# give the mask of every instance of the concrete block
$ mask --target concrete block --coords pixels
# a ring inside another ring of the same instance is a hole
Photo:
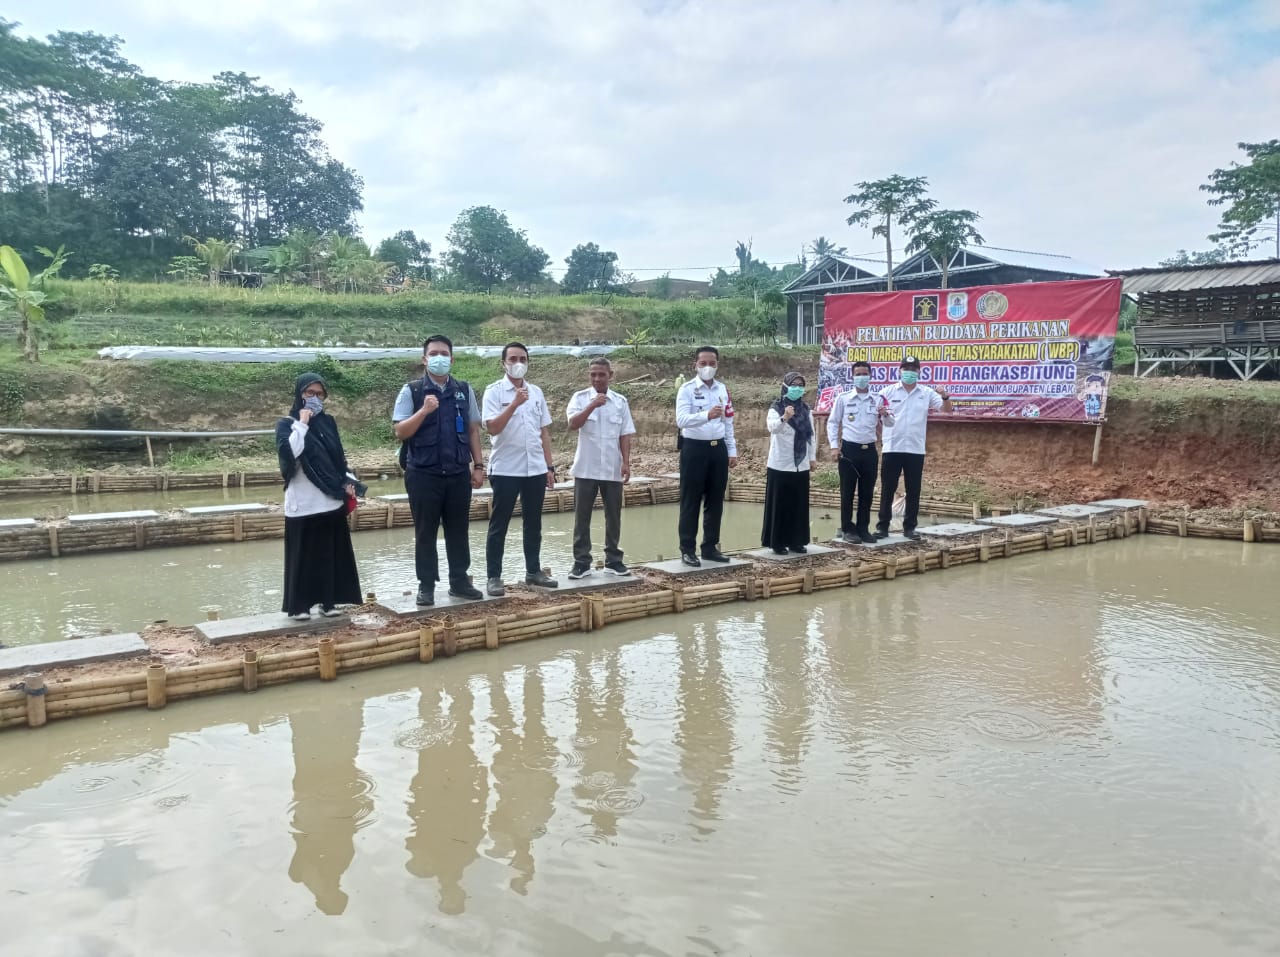
[[[933,526],[921,526],[916,530],[923,536],[930,537],[953,538],[975,534],[991,532],[991,527],[970,523],[947,523]]]
[[[452,613],[460,609],[504,600],[486,595],[480,599],[464,599],[448,595],[446,586],[438,586],[434,593],[435,603],[430,606],[420,606],[415,603],[416,592],[381,598],[376,603],[377,607],[398,618],[421,616],[429,616],[442,613]],[[483,592],[483,582],[480,586]]]
[[[1114,498],[1116,499],[1099,500],[1088,504],[1111,509],[1126,509],[1146,507],[1149,505],[1149,501],[1136,499],[1124,498]]]
[[[159,512],[149,510],[139,510],[103,513],[89,513],[73,514],[68,516],[68,521],[73,524],[82,524],[91,522],[110,521],[124,521],[159,518]]]
[[[785,554],[780,555],[775,553],[771,548],[762,548],[746,551],[743,555],[752,559],[773,562],[795,562],[814,557],[838,552],[839,549],[825,545],[811,544],[806,547],[806,553],[796,553],[789,551]]]
[[[11,519],[0,519],[0,528],[19,528],[34,527],[39,523],[33,518],[13,518]]]
[[[189,515],[210,515],[228,513],[260,512],[269,510],[267,505],[258,503],[245,503],[241,504],[234,504],[207,506],[186,507],[182,510]]]
[[[209,643],[218,644],[232,641],[288,635],[301,635],[319,633],[349,624],[348,617],[345,613],[331,618],[315,614],[307,621],[295,621],[282,613],[269,613],[221,620],[200,622],[193,627]]]
[[[20,674],[65,665],[111,660],[146,653],[150,649],[136,632],[58,641],[0,649],[0,675]]]
[[[737,558],[732,558],[726,563],[703,560],[701,567],[690,567],[683,564],[682,560],[678,559],[647,563],[641,567],[677,576],[693,576],[731,569],[747,567],[753,563]]]
[[[1057,519],[1048,516],[1022,513],[1016,513],[1010,515],[984,518],[976,520],[978,524],[1008,528],[1023,528],[1047,525],[1056,523]]]
[[[1035,514],[1062,519],[1086,519],[1092,516],[1110,513],[1113,509],[1104,506],[1071,504],[1035,510]]]
[[[535,592],[553,597],[557,595],[572,594],[632,584],[642,583],[644,580],[634,575],[617,576],[599,569],[593,569],[590,575],[585,579],[572,580],[564,576],[558,576],[559,588],[545,588],[529,585],[524,586]]]

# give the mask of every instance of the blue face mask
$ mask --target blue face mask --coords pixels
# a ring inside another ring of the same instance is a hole
[[[803,397],[805,389],[801,386],[790,386],[787,390],[787,398],[792,401],[798,401]]]
[[[443,376],[448,374],[451,368],[452,356],[444,355],[432,355],[427,358],[427,368],[429,373],[438,376]]]
[[[868,389],[870,384],[871,378],[869,375],[855,375],[852,380],[855,389],[861,390]]]
[[[901,382],[905,385],[916,385],[919,379],[919,371],[902,371],[900,376]]]
[[[309,396],[304,400],[303,407],[309,410],[314,414],[320,414],[323,410],[323,402],[318,396]]]

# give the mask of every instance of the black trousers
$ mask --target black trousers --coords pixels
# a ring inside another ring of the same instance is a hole
[[[906,498],[903,525],[904,533],[914,530],[917,524],[925,454],[886,452],[882,458],[881,485],[881,500],[879,512],[878,530],[887,534],[891,522],[893,501],[896,494],[900,474],[905,482]]]
[[[697,536],[699,508],[703,510],[703,553],[718,549],[724,500],[728,482],[728,451],[723,441],[694,440],[685,438],[682,442],[680,457],[680,509],[678,531],[681,554],[694,553]]]
[[[838,468],[840,480],[840,517],[841,531],[845,533],[868,534],[872,499],[874,492],[879,461],[877,449],[874,443],[855,443],[846,440],[842,442]],[[857,499],[856,523],[853,516],[855,491]]]
[[[472,495],[469,472],[443,476],[419,469],[409,468],[405,474],[405,485],[415,529],[415,562],[416,574],[421,587],[431,589],[440,580],[436,539],[439,529],[443,523],[450,587],[469,584],[468,572],[471,561],[469,538],[469,513]]]
[[[523,548],[527,575],[541,572],[540,558],[542,513],[546,490],[546,473],[527,477],[490,475],[490,482],[493,492],[493,512],[489,522],[486,546],[487,578],[501,578],[507,532],[517,498],[521,502],[522,516]]]

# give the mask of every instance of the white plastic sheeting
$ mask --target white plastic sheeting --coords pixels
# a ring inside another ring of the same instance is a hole
[[[173,347],[132,345],[107,347],[98,351],[99,358],[129,360],[154,360],[159,359],[206,362],[264,363],[294,361],[310,361],[323,354],[336,360],[421,359],[421,347],[390,348],[334,346],[267,348]],[[608,354],[617,350],[619,346],[601,345],[574,346],[566,345],[537,345],[528,347],[531,355],[565,355],[577,357]],[[454,348],[454,353],[497,359],[501,356],[502,346],[479,346],[459,345]]]

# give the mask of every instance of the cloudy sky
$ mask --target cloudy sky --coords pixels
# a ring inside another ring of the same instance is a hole
[[[613,0],[598,4],[552,0],[362,0],[222,0],[217,4],[145,0],[66,0],[9,14],[30,34],[83,29],[121,36],[126,56],[153,76],[201,81],[222,70],[244,71],[300,96],[305,110],[322,122],[331,151],[366,180],[363,234],[372,241],[408,227],[439,248],[457,212],[470,205],[496,205],[551,254],[558,271],[572,246],[590,240],[617,251],[623,267],[646,279],[668,268],[675,275],[704,279],[709,267],[732,264],[734,242],[751,239],[756,255],[775,263],[794,260],[803,245],[822,234],[858,254],[883,248],[866,230],[846,226],[843,199],[858,182],[896,173],[927,176],[939,205],[978,210],[985,239],[993,246],[1062,253],[1109,269],[1150,264],[1180,248],[1206,248],[1218,216],[1197,189],[1210,171],[1237,158],[1236,142],[1280,138],[1280,0],[886,0]]]

